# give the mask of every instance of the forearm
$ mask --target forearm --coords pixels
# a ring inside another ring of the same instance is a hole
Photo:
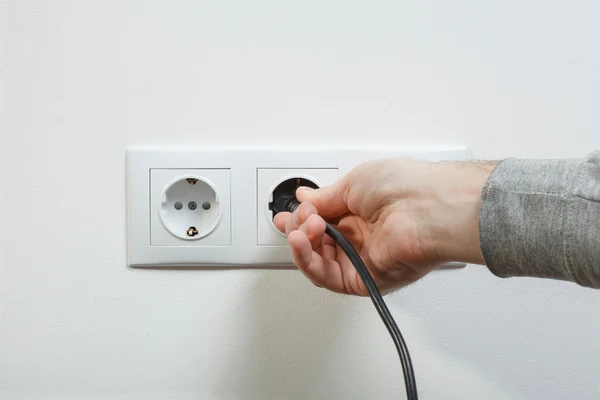
[[[504,160],[492,172],[483,189],[479,207],[479,239],[483,260],[492,273],[500,277],[523,276],[558,279],[575,282],[584,286],[600,288],[600,152],[595,152],[584,160]]]

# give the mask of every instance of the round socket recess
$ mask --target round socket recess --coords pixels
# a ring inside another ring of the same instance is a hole
[[[176,237],[186,240],[198,240],[210,234],[217,226],[220,220],[221,209],[218,195],[214,185],[206,179],[198,176],[187,176],[178,179],[167,185],[163,193],[159,208],[160,219],[167,230]]]
[[[285,210],[288,203],[296,199],[296,191],[299,187],[304,186],[316,189],[320,187],[320,185],[314,182],[312,178],[301,176],[294,177],[287,177],[274,186],[271,190],[268,207],[267,218],[272,227],[281,235],[285,236],[285,234],[277,229],[273,223],[273,219],[276,214]]]

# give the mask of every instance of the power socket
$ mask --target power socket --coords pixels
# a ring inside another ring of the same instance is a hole
[[[337,168],[303,168],[291,169],[261,168],[257,170],[257,244],[260,246],[288,246],[287,240],[284,234],[275,228],[273,221],[274,214],[269,206],[273,199],[273,193],[279,185],[290,179],[303,179],[313,183],[317,187],[322,187],[334,183],[338,178],[339,173]]]
[[[231,245],[230,206],[230,169],[151,169],[150,174],[150,223],[151,233],[150,242],[151,246],[227,246]]]

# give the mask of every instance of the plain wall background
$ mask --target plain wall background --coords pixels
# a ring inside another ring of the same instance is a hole
[[[340,297],[315,288],[296,271],[170,271],[129,269],[126,265],[125,210],[125,148],[129,144],[282,143],[447,143],[469,145],[477,158],[526,157],[582,157],[600,146],[600,53],[598,48],[600,3],[593,1],[343,1],[55,0],[8,0],[0,2],[3,104],[0,149],[0,400],[111,399],[403,399],[402,373],[390,339],[368,299]],[[464,270],[436,273],[388,300],[410,346],[422,399],[596,399],[600,397],[600,292],[567,283],[527,279],[500,280],[481,267],[471,266]]]

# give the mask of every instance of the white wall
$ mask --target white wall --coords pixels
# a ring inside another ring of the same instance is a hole
[[[124,0],[86,1],[7,0],[0,3],[4,41],[5,108],[1,126],[0,399],[175,399],[403,399],[402,373],[392,345],[369,300],[335,296],[313,287],[296,271],[171,271],[127,269],[125,249],[125,146],[132,144],[351,142],[448,143],[469,145],[477,157],[580,157],[600,146],[599,2],[591,1],[345,1],[322,0],[290,1]],[[525,279],[500,280],[478,266],[461,271],[436,273],[389,300],[411,348],[422,399],[597,399],[600,395],[600,292],[566,283]]]

